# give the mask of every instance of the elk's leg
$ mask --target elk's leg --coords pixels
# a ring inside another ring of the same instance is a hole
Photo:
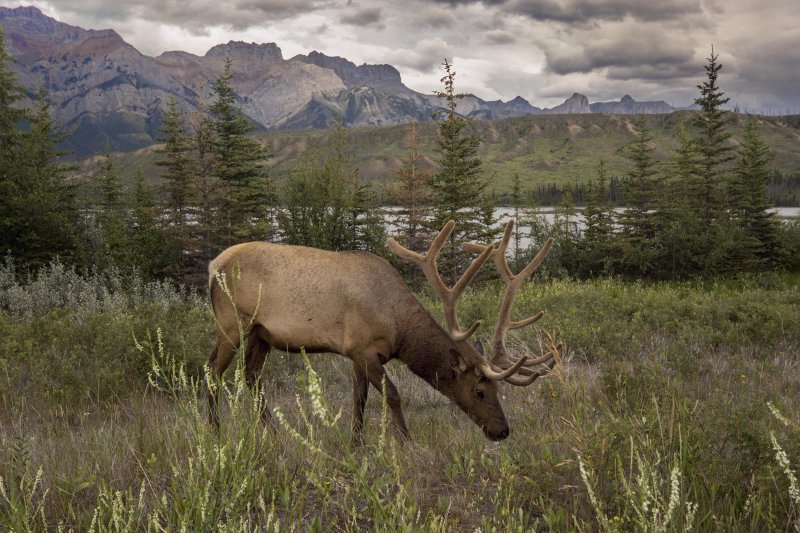
[[[217,333],[217,338],[215,346],[212,351],[209,360],[209,364],[212,379],[218,382],[221,377],[230,364],[234,357],[238,348],[239,340],[239,335],[238,328],[224,328],[220,323],[220,328]],[[216,386],[216,393],[212,392],[212,388],[213,384],[209,384],[208,398],[209,414],[209,423],[219,428],[219,413],[218,408],[220,393],[220,387]]]
[[[395,386],[386,373],[384,368],[377,356],[378,355],[374,355],[357,364],[363,365],[370,383],[382,394],[385,386],[385,397],[389,408],[391,409],[395,423],[403,438],[407,440],[411,438],[406,424],[402,410],[400,396]]]
[[[249,335],[245,352],[245,371],[246,381],[249,388],[262,395],[261,402],[261,419],[266,424],[273,425],[272,417],[268,406],[266,402],[266,395],[263,388],[263,381],[258,380],[266,357],[269,353],[272,347],[261,337],[257,327]],[[260,384],[261,388],[255,387]]]
[[[353,405],[352,428],[352,444],[356,445],[361,444],[361,440],[363,429],[363,422],[364,410],[368,394],[369,381],[366,372],[358,363],[354,362],[352,378],[353,382]]]

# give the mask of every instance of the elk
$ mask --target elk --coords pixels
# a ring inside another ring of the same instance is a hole
[[[416,299],[399,274],[386,260],[362,251],[334,252],[299,246],[261,242],[240,243],[225,250],[209,264],[210,297],[217,324],[217,339],[209,360],[212,376],[219,379],[234,358],[242,337],[245,343],[245,373],[248,386],[255,386],[266,357],[272,347],[291,352],[333,352],[352,360],[353,405],[352,428],[354,442],[360,441],[363,425],[363,414],[370,384],[385,395],[393,420],[402,437],[409,438],[399,393],[383,368],[386,363],[395,358],[402,360],[410,370],[452,401],[472,419],[490,440],[503,440],[509,435],[509,427],[498,398],[498,381],[524,387],[551,370],[556,362],[560,344],[536,359],[511,357],[506,351],[504,337],[509,330],[529,325],[541,317],[542,313],[516,323],[509,318],[515,293],[541,262],[550,248],[550,241],[518,276],[510,273],[504,257],[514,220],[508,224],[500,247],[473,244],[466,248],[479,253],[451,289],[440,278],[436,265],[439,252],[453,231],[454,221],[449,221],[431,244],[425,256],[408,250],[389,238],[388,245],[395,254],[419,265],[443,304],[449,332],[444,330]],[[456,302],[479,269],[492,257],[507,283],[494,340],[494,358],[489,362],[468,339],[478,329],[479,322],[462,332],[456,313]],[[219,426],[218,396],[209,389],[209,422]],[[262,419],[271,421],[268,406],[263,405]],[[248,326],[240,335],[242,323]]]

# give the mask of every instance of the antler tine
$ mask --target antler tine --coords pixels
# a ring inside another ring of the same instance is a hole
[[[548,239],[544,246],[529,264],[515,276],[510,269],[505,254],[510,241],[515,221],[511,218],[506,225],[502,240],[491,255],[506,285],[506,292],[501,306],[495,331],[494,346],[494,359],[508,358],[505,342],[505,338],[509,330],[523,328],[539,320],[543,316],[544,310],[531,317],[518,321],[511,320],[511,309],[517,292],[527,278],[531,276],[545,258],[552,244],[552,238]],[[467,250],[475,252],[484,252],[487,246],[473,243],[466,243],[462,246]],[[529,364],[541,364],[529,362]]]
[[[560,360],[561,356],[562,343],[555,344],[551,336],[547,333],[548,343],[550,346],[549,351],[541,357],[534,360],[529,360],[517,371],[517,375],[513,375],[504,380],[516,386],[526,386],[530,384],[537,378],[547,374],[551,371]],[[508,360],[515,366],[526,357],[516,360],[509,357]],[[534,364],[538,366],[537,370],[532,367]]]
[[[553,359],[545,364],[541,369],[534,371],[529,370],[530,374],[529,376],[525,377],[516,376],[512,375],[506,378],[505,381],[516,386],[528,386],[539,377],[547,374],[556,366],[556,359]]]
[[[562,347],[562,343],[558,343],[556,347],[551,347],[548,351],[539,357],[534,359],[527,355],[527,360],[518,372],[519,375],[528,376],[535,372],[533,368],[543,364],[546,364],[560,356],[560,351]],[[506,368],[515,365],[520,359],[508,355],[492,362],[499,368]]]
[[[480,325],[481,321],[477,321],[465,332],[461,331],[456,312],[456,302],[477,272],[489,258],[493,250],[492,245],[482,250],[480,255],[474,259],[468,268],[457,281],[452,288],[448,288],[443,281],[438,271],[437,263],[438,255],[454,228],[455,222],[450,219],[433,241],[428,251],[424,256],[405,248],[392,238],[388,239],[388,245],[394,253],[403,258],[420,266],[429,283],[442,302],[444,309],[446,322],[452,338],[457,342],[463,342],[472,335]]]
[[[527,357],[523,357],[518,360],[510,367],[506,369],[496,369],[487,361],[480,357],[479,364],[481,370],[485,377],[493,381],[499,381],[512,379],[514,374],[522,369],[527,360]]]

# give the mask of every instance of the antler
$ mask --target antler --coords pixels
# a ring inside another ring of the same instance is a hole
[[[456,302],[477,272],[488,259],[494,249],[491,245],[482,250],[479,256],[475,258],[467,269],[452,288],[448,288],[443,281],[438,271],[437,264],[438,255],[454,228],[455,222],[451,219],[439,233],[424,256],[405,248],[392,238],[388,238],[388,245],[394,253],[403,258],[420,266],[430,285],[441,300],[443,304],[447,326],[453,340],[460,343],[467,340],[477,330],[481,322],[477,321],[465,332],[461,331],[456,312]]]
[[[492,363],[502,368],[516,367],[520,361],[524,361],[526,357],[515,359],[508,354],[505,342],[507,334],[509,330],[522,328],[534,323],[544,315],[544,311],[523,320],[515,321],[511,320],[511,311],[514,299],[519,289],[538,267],[549,252],[553,239],[548,239],[543,247],[523,270],[514,275],[508,265],[505,255],[512,233],[515,221],[512,219],[507,223],[503,237],[498,247],[492,250],[491,255],[506,285],[505,295],[501,305],[495,330]],[[513,377],[505,380],[511,383],[522,386],[530,384],[538,377],[547,373],[555,366],[556,356],[561,348],[561,343],[555,346],[551,345],[550,350],[538,358],[528,360],[519,368],[518,373],[526,378]],[[472,243],[464,243],[463,248],[468,251],[478,252],[482,255],[492,249],[492,245],[484,245]],[[539,365],[545,366],[537,370],[530,368]]]

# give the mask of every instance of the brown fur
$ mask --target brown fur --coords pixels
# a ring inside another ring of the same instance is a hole
[[[217,341],[209,361],[213,374],[219,377],[229,365],[239,344],[239,319],[243,325],[254,324],[246,333],[245,365],[249,385],[253,385],[271,346],[285,351],[334,352],[353,361],[353,394],[354,404],[352,424],[355,439],[360,438],[369,382],[380,392],[385,382],[386,399],[400,433],[408,437],[399,394],[382,366],[397,357],[416,374],[453,401],[481,427],[488,438],[499,440],[508,436],[508,425],[498,400],[496,383],[485,378],[479,369],[475,352],[460,348],[419,303],[396,271],[387,261],[366,252],[333,252],[298,246],[252,242],[234,246],[222,252],[209,266],[209,282],[211,301],[218,324]],[[217,400],[209,394],[209,420],[218,425]],[[216,279],[216,273],[224,274],[225,282],[233,297],[235,308]],[[269,412],[265,405],[264,420],[270,420]]]

